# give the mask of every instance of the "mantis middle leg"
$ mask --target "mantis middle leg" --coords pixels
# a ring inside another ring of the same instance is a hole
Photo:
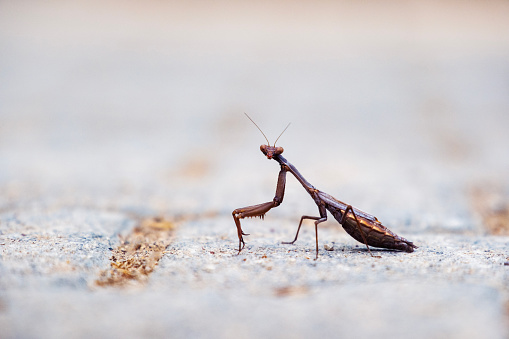
[[[320,217],[308,216],[305,215],[301,217],[301,218],[297,231],[296,235],[293,241],[289,242],[281,242],[284,244],[294,244],[296,241],[298,237],[301,226],[304,219],[306,219],[315,220],[314,225],[315,223],[315,228],[316,250],[316,254],[315,261],[318,257],[318,228],[318,224],[327,220],[327,217],[326,210],[323,206],[319,206],[319,209]]]

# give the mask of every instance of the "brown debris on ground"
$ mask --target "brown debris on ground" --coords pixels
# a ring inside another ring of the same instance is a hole
[[[285,287],[280,287],[275,289],[275,295],[279,297],[284,297],[307,294],[309,292],[309,288],[306,286],[283,286]]]
[[[499,189],[488,186],[474,188],[471,192],[471,199],[473,210],[481,216],[483,225],[490,234],[505,236],[509,235],[509,197]]]
[[[95,283],[99,286],[124,286],[134,283],[145,283],[148,279],[148,275],[153,272],[168,245],[170,244],[174,227],[174,223],[161,218],[152,218],[143,221],[140,225],[134,228],[133,232],[121,240],[121,244],[116,248],[112,250],[111,265],[110,269],[102,271]]]

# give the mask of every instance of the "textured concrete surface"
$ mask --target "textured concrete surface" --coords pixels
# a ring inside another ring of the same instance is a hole
[[[509,334],[509,132],[509,4],[499,1],[466,4],[461,2],[317,2],[240,4],[231,2],[199,3],[54,2],[48,3],[0,3],[0,338],[129,337],[323,337],[506,338]],[[412,254],[375,250],[382,259],[374,259],[332,219],[319,228],[320,257],[314,262],[314,231],[307,222],[295,246],[280,244],[293,238],[301,215],[316,215],[316,205],[290,176],[283,204],[260,219],[243,220],[247,246],[239,256],[232,209],[272,200],[279,166],[263,157],[258,147],[265,139],[243,115],[244,111],[252,115],[272,143],[290,120],[292,124],[278,142],[287,157],[314,186],[377,217],[393,231],[413,241],[420,247]],[[112,270],[126,281],[105,284],[101,277]],[[156,264],[142,277],[133,273],[141,265]],[[152,247],[168,243],[162,258]],[[172,230],[161,231],[160,225],[171,225]]]

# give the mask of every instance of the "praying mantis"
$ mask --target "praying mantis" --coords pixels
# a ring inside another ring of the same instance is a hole
[[[294,244],[297,240],[304,219],[314,220],[316,245],[316,261],[319,252],[318,241],[318,225],[327,220],[327,211],[329,211],[342,226],[348,234],[358,241],[366,245],[369,254],[373,257],[379,257],[372,254],[369,246],[411,252],[418,247],[408,240],[396,234],[383,225],[376,217],[362,211],[336,199],[330,195],[317,189],[306,180],[293,164],[282,156],[284,149],[280,147],[276,147],[276,143],[289,126],[284,129],[272,146],[263,132],[253,120],[245,113],[251,122],[258,128],[265,138],[268,144],[260,146],[260,150],[268,159],[272,159],[279,163],[280,167],[275,195],[272,201],[236,209],[231,213],[236,225],[239,242],[239,254],[245,246],[244,236],[250,235],[243,232],[240,219],[252,217],[258,217],[263,218],[268,211],[280,205],[284,197],[287,173],[290,172],[300,183],[309,194],[318,207],[319,216],[313,216],[303,215],[300,220],[294,240],[282,244]]]

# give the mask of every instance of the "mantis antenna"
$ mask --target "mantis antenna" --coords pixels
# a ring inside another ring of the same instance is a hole
[[[244,112],[244,113],[248,118],[259,130],[265,138],[267,142],[267,143],[270,147],[270,143],[269,141],[263,132],[256,123],[252,120],[248,114]]]
[[[281,136],[287,129],[290,125],[292,123],[289,123],[283,131],[278,137],[274,143],[273,147],[274,146],[275,148],[275,145],[278,140]]]
[[[247,117],[259,130],[265,138],[267,142],[267,143],[270,147],[270,143],[268,139],[260,128],[251,118],[248,114],[244,112],[244,113]],[[277,142],[282,135],[287,129],[290,125],[292,123],[289,123],[281,133],[278,137],[274,143],[273,147],[275,147],[276,142]]]

